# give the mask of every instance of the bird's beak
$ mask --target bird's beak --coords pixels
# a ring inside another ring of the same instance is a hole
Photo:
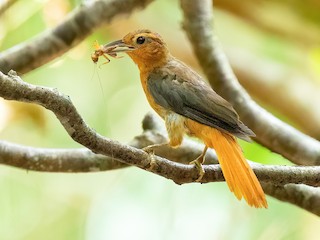
[[[112,42],[105,45],[103,47],[107,49],[108,48],[110,48],[110,52],[112,53],[127,52],[135,50],[135,47],[132,46],[125,43],[121,40],[117,40],[117,41]],[[113,46],[113,50],[112,48]]]

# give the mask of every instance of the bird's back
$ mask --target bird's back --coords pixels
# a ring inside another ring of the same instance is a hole
[[[185,117],[205,125],[216,128],[223,131],[234,135],[245,140],[250,140],[249,136],[254,136],[254,133],[240,121],[238,115],[231,104],[218,95],[196,72],[182,62],[172,57],[165,65],[154,69],[140,78],[150,104],[161,116],[163,109],[173,111]]]

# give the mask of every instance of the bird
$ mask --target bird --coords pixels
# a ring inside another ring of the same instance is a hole
[[[150,105],[164,121],[168,135],[168,142],[147,146],[144,150],[149,152],[158,147],[166,145],[175,148],[181,145],[184,135],[192,136],[202,141],[205,146],[200,156],[191,162],[199,168],[199,182],[205,173],[202,166],[204,162],[207,149],[211,148],[215,150],[223,175],[230,190],[240,200],[244,198],[248,205],[258,208],[267,208],[268,206],[264,192],[255,174],[245,158],[241,148],[237,141],[237,137],[249,142],[256,135],[245,124],[240,121],[239,116],[231,104],[215,92],[204,80],[201,76],[184,63],[171,55],[166,43],[158,33],[145,29],[140,29],[127,34],[121,39],[104,45],[104,49],[109,49],[108,53],[116,55],[122,52],[127,54],[138,67],[143,90]]]

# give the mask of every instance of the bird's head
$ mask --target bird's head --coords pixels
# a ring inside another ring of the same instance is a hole
[[[120,40],[109,43],[104,47],[114,47],[111,52],[112,53],[126,52],[139,67],[141,69],[139,70],[153,68],[161,66],[168,61],[169,53],[167,47],[160,35],[156,33],[149,30],[136,30],[138,31],[131,32],[126,35]]]

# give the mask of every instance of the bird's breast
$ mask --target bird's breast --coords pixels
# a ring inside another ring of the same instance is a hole
[[[164,119],[167,114],[167,111],[170,109],[166,109],[161,106],[155,102],[155,101],[148,89],[147,85],[147,81],[149,73],[141,71],[140,72],[140,78],[143,89],[149,103],[152,108]]]

